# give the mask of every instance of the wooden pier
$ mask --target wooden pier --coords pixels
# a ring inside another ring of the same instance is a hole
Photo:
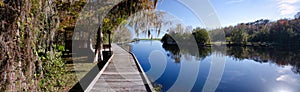
[[[144,72],[139,63],[133,54],[124,50],[124,49],[119,46],[115,44],[112,44],[112,48],[113,54],[112,58],[107,62],[103,68],[98,74],[85,91],[100,92],[128,92],[149,92],[153,91],[153,88],[150,82]]]

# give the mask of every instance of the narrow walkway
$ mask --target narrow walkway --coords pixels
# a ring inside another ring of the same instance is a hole
[[[121,92],[119,91],[126,92],[147,92],[147,85],[148,87],[148,91],[149,91],[149,87],[147,81],[147,77],[142,76],[144,74],[142,70],[138,68],[141,66],[135,61],[135,57],[134,57],[129,53],[116,44],[112,44],[112,48],[114,56],[113,56],[112,60],[107,63],[109,63],[107,67],[105,68],[104,66],[104,70],[100,77],[93,86],[91,90],[93,92]]]

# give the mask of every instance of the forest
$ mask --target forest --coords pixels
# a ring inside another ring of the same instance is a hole
[[[175,31],[170,30],[170,32],[164,36],[163,35],[162,41],[163,43],[168,42],[174,42],[176,41],[172,38],[177,38],[188,41],[188,40],[193,39],[190,37],[194,37],[197,43],[202,45],[207,44],[214,44],[214,42],[222,42],[226,41],[227,46],[228,45],[245,46],[278,46],[291,45],[296,46],[294,45],[299,45],[300,39],[300,18],[297,18],[293,19],[281,19],[276,21],[272,21],[265,19],[258,20],[254,22],[245,23],[241,23],[234,26],[230,26],[211,30],[207,30],[202,28],[197,28],[193,29],[192,34],[188,31],[185,32],[177,31],[181,29],[177,27],[176,26]]]
[[[67,50],[65,41],[70,38],[74,30],[77,23],[82,22],[90,25],[80,25],[77,29],[90,27],[91,25],[97,28],[96,32],[88,34],[93,34],[93,45],[96,49],[95,54],[99,54],[101,48],[103,43],[107,42],[107,32],[111,32],[114,36],[116,32],[111,31],[122,27],[121,24],[130,16],[131,16],[140,10],[148,10],[149,12],[156,7],[158,0],[145,0],[141,1],[123,0],[121,3],[120,0],[0,0],[0,58],[0,91],[68,91],[77,81],[74,74],[74,70],[67,64],[67,62],[63,56],[63,51]],[[105,15],[95,15],[98,13],[108,13]],[[86,21],[81,19],[83,18],[91,19]],[[83,11],[83,9],[90,9],[90,11]],[[138,26],[145,26],[143,25],[131,24]],[[135,22],[139,22],[138,18]],[[71,33],[67,31],[71,29]],[[108,12],[103,11],[105,10],[109,10]],[[83,12],[86,14],[79,14]],[[101,25],[100,22],[104,21]],[[143,18],[149,20],[149,18]]]
[[[217,37],[220,33],[224,32],[225,38],[226,36],[226,41],[232,44],[242,45],[240,44],[249,45],[260,44],[260,45],[264,44],[271,45],[295,45],[299,44],[300,40],[299,38],[300,36],[300,18],[296,18],[294,19],[281,19],[276,21],[272,21],[265,19],[258,20],[254,22],[245,23],[241,23],[237,25],[233,26],[226,27],[210,31],[211,39],[212,37],[211,41],[215,42],[221,40]]]

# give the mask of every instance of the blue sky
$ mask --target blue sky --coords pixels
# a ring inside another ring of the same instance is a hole
[[[209,4],[212,6],[215,11],[216,16],[217,15],[222,27],[231,25],[235,25],[239,23],[250,22],[261,19],[269,19],[273,21],[280,19],[287,18],[294,18],[294,15],[298,12],[300,12],[300,0],[207,0],[211,3],[207,3],[201,4],[203,3],[196,4],[199,8],[202,6]],[[186,26],[190,26],[189,25],[194,27],[198,26],[203,27],[205,26],[201,19],[199,21],[192,9],[188,9],[190,8],[190,6],[186,6],[179,1],[177,0],[163,0],[163,2],[158,5],[158,10],[163,10],[168,12],[178,17]],[[189,0],[192,1],[194,0]]]

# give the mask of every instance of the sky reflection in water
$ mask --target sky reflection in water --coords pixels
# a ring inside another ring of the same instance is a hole
[[[297,62],[300,58],[298,53],[299,49],[266,48],[242,47],[227,47],[226,49],[227,53],[218,52],[218,50],[213,51],[209,48],[199,48],[199,56],[193,56],[193,54],[186,50],[182,50],[180,55],[178,48],[170,46],[165,46],[159,41],[138,41],[140,42],[131,43],[131,51],[135,54],[141,65],[151,81],[153,81],[157,84],[162,84],[162,91],[166,91],[170,89],[174,84],[179,75],[179,70],[180,72],[182,62],[190,62],[195,60],[199,62],[200,66],[198,72],[197,79],[193,86],[191,91],[196,92],[201,92],[208,76],[210,68],[212,61],[211,62],[212,57],[219,57],[223,56],[226,57],[226,62],[224,72],[221,80],[216,90],[214,91],[221,92],[300,92],[300,77],[299,70],[300,62]],[[176,86],[177,88],[182,89],[186,88],[185,84],[181,84],[184,86]],[[156,64],[151,64],[149,63],[155,60]],[[161,65],[156,61],[161,60]],[[155,53],[159,54],[161,55],[155,55]],[[161,67],[166,64],[164,68]],[[189,76],[188,74],[183,76]]]

